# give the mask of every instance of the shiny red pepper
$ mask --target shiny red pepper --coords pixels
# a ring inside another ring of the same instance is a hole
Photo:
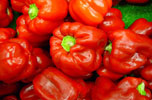
[[[82,97],[80,96],[85,96],[84,91],[86,91],[82,89],[84,89],[84,85],[83,87],[82,83],[79,83],[80,81],[73,80],[67,76],[57,69],[52,67],[48,67],[50,68],[45,69],[42,73],[35,77],[34,81],[33,82],[35,93],[43,100],[77,100],[77,99]]]
[[[1,43],[10,39],[14,37],[15,37],[16,32],[14,32],[16,31],[10,28],[0,28],[0,43]]]
[[[142,18],[139,18],[141,19],[137,19],[129,28],[130,29],[136,33],[139,34],[144,35],[150,37],[152,37],[152,22],[148,22],[146,19]]]
[[[97,26],[99,24],[104,20],[104,17],[108,10],[109,9],[111,8],[112,4],[112,0],[70,0],[69,8],[70,14],[74,20],[79,21],[77,22],[81,22],[87,25]]]
[[[107,12],[105,17],[104,18],[103,22],[100,24],[99,23],[99,28],[106,32],[108,34],[109,34],[114,31],[120,29],[124,29],[125,25],[125,24],[122,20],[122,14],[120,10],[115,8],[111,8],[111,10],[110,8],[108,12]]]
[[[120,74],[127,74],[134,70],[135,70],[144,65],[151,56],[152,52],[152,40],[150,38],[142,36],[133,32],[134,31],[128,30],[122,29],[124,30],[118,30],[109,35],[111,36],[109,37],[112,43],[109,44],[105,49],[106,51],[105,52],[103,61],[104,65],[107,69]]]
[[[147,86],[147,82],[143,80],[140,78],[131,77],[127,77],[123,79],[118,83],[116,84],[109,79],[105,77],[98,77],[93,88],[92,93],[92,100],[150,100],[151,98],[151,93]]]
[[[41,100],[35,93],[33,88],[33,84],[29,84],[25,86],[21,89],[20,94],[20,99],[23,100]]]
[[[140,73],[141,75],[145,80],[152,81],[152,64],[150,65],[144,66],[144,67],[141,71]]]
[[[11,0],[11,5],[13,9],[14,10],[18,12],[22,12],[22,9],[25,4],[25,0]]]
[[[1,100],[18,100],[16,96],[12,95],[10,95],[5,97]]]
[[[65,73],[68,75],[75,77],[80,77],[85,76],[94,71],[100,66],[102,59],[102,57],[101,56],[104,50],[104,48],[107,42],[107,37],[105,33],[101,30],[94,27],[88,26],[86,26],[80,23],[76,22],[73,23],[69,22],[65,22],[56,29],[55,29],[53,33],[53,37],[50,38],[50,53],[52,57],[52,59],[55,65]]]
[[[31,54],[32,50],[32,48],[30,44],[26,41],[22,39],[14,38],[16,39],[11,39],[7,41],[0,44],[0,51],[1,49],[0,56],[0,80],[6,82],[6,83],[10,83],[15,82],[30,76],[33,72],[35,70],[36,58]]]
[[[8,0],[0,0],[0,27],[7,27],[13,19],[13,15],[12,10],[9,6],[9,4]]]

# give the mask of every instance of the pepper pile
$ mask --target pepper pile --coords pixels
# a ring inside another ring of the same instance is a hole
[[[144,18],[138,18],[126,29],[122,13],[119,9],[113,7],[122,2],[128,3],[134,5],[146,6],[151,1],[147,0],[127,0],[123,1],[119,0],[0,0],[0,100],[152,100],[152,22],[151,22]],[[15,29],[9,28],[13,20],[16,24]],[[17,13],[19,17],[14,16],[15,21],[12,16]]]

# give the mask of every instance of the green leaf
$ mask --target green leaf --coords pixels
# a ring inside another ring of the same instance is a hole
[[[150,0],[150,2],[146,4],[141,4],[143,5],[139,4],[141,5],[137,4],[136,5],[134,4],[129,4],[125,2],[124,1],[119,4],[113,8],[116,8],[120,10],[121,10],[123,17],[123,21],[124,21],[126,26],[124,27],[127,28],[137,19],[142,18],[148,19],[146,20],[151,21],[152,21],[152,0]]]

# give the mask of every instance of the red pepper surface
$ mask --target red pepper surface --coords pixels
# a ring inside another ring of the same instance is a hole
[[[25,4],[25,0],[11,0],[11,5],[13,9],[14,10],[21,13],[22,11],[22,9]]]
[[[9,4],[8,0],[0,0],[0,27],[7,27],[13,19],[13,15],[12,10],[9,6]]]
[[[107,68],[107,69],[120,74],[127,74],[134,70],[135,70],[144,65],[147,61],[152,55],[152,40],[150,38],[141,36],[142,35],[137,34],[130,30],[126,30],[124,29],[122,30],[118,30],[110,34],[110,39],[112,43],[111,45],[111,43],[104,49],[107,50],[104,54],[103,63],[104,63],[104,67]]]
[[[5,41],[9,40],[9,39],[14,37],[16,33],[15,30],[14,30],[10,28],[0,28],[0,43],[1,43]]]
[[[73,77],[80,77],[85,76],[94,71],[100,66],[102,59],[102,57],[101,56],[104,50],[104,48],[107,42],[107,37],[105,33],[101,30],[94,27],[88,26],[86,26],[80,23],[76,22],[72,23],[68,22],[66,22],[61,25],[61,26],[54,30],[53,35],[54,36],[50,38],[50,53],[52,57],[52,59],[57,68],[61,69],[64,73]]]
[[[77,100],[77,99],[82,97],[80,96],[85,96],[84,93],[85,90],[83,90],[84,88],[84,86],[77,82],[78,81],[73,80],[61,72],[57,69],[52,67],[48,67],[50,68],[45,69],[42,73],[35,77],[35,79],[33,81],[34,89],[36,94],[43,100]]]
[[[18,100],[16,96],[12,95],[8,96],[7,96],[2,99],[4,100]]]
[[[122,20],[122,14],[120,10],[115,8],[113,8],[109,9],[109,10],[106,14],[102,23],[100,25],[99,23],[99,28],[106,32],[108,34],[109,34],[114,31],[120,29],[124,29],[125,25],[125,24]]]
[[[49,40],[50,36],[48,35],[43,35],[45,36],[34,34],[36,33],[32,33],[29,29],[28,31],[27,26],[25,22],[26,22],[26,16],[25,16],[21,15],[23,16],[18,17],[16,24],[17,22],[17,28],[18,38],[22,38],[28,40],[32,45],[32,46],[36,47],[45,46],[43,45],[47,43],[44,42],[47,42]]]
[[[44,53],[47,51],[45,51],[40,48],[34,48],[32,52],[32,53],[36,58],[36,62],[37,62],[35,66],[36,66],[35,71],[31,74],[33,75],[29,75],[31,76],[26,78],[27,79],[22,80],[22,82],[27,83],[28,83],[32,82],[34,77],[40,73],[46,68],[52,65],[53,65],[51,58],[47,55],[49,55],[49,53]]]
[[[53,30],[62,23],[64,19],[67,15],[68,11],[68,5],[66,1],[67,0],[25,0],[26,4],[23,8],[22,12],[25,17],[25,24],[27,28],[27,30],[31,31],[32,33],[36,33],[35,34],[44,36],[45,35],[50,35]],[[18,32],[21,34],[23,33]]]
[[[33,84],[30,84],[25,86],[21,89],[20,94],[20,99],[23,100],[41,100],[35,93],[34,91]]]
[[[104,17],[107,12],[110,7],[111,9],[112,4],[112,0],[70,0],[69,8],[70,14],[75,21],[81,22],[87,25],[96,26],[103,21]]]
[[[136,33],[138,34],[145,35],[149,37],[152,37],[152,22],[148,22],[146,19],[142,18],[138,19],[128,28],[130,29]]]
[[[8,84],[0,82],[0,97],[12,94],[16,93],[19,89],[20,85],[19,83]]]
[[[116,84],[109,79],[105,77],[98,77],[95,83],[95,86],[93,87],[92,94],[92,100],[150,100],[151,98],[151,93],[149,89],[147,87],[147,82],[143,80],[140,78],[131,77],[127,77],[123,79],[117,84]]]
[[[146,3],[150,0],[125,0],[129,3],[139,4],[142,3]]]
[[[144,66],[144,67],[141,71],[140,73],[141,75],[145,80],[152,81],[152,64],[150,65]]]
[[[0,44],[0,51],[1,49],[0,56],[0,80],[4,82],[9,83],[15,82],[30,76],[34,71],[35,70],[36,58],[31,54],[32,50],[32,48],[30,44],[26,41],[25,40],[16,38],[17,39],[11,39],[7,41]]]

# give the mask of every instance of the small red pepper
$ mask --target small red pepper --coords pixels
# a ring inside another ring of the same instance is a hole
[[[14,32],[16,31],[10,28],[0,28],[0,43],[1,43],[10,39],[14,37],[15,37],[16,32]]]
[[[84,86],[83,87],[82,83],[76,82],[78,81],[73,80],[67,76],[65,75],[57,69],[52,67],[48,67],[50,68],[45,69],[42,73],[35,77],[35,78],[33,82],[34,88],[36,95],[37,95],[43,100],[76,100],[82,96],[84,96],[84,91],[86,90],[82,90]]]
[[[41,100],[35,93],[34,91],[33,84],[29,84],[25,86],[21,89],[20,94],[20,99],[23,100]]]
[[[69,8],[70,14],[71,15],[73,19],[79,22],[81,22],[87,25],[97,26],[97,25],[103,21],[104,17],[107,12],[110,7],[111,9],[112,4],[112,0],[90,0],[92,1],[86,0],[70,0]]]
[[[25,4],[25,0],[11,0],[11,5],[13,9],[14,10],[21,13],[22,11],[22,9]]]
[[[0,27],[7,27],[13,19],[13,15],[12,10],[9,6],[9,4],[8,0],[0,0]]]
[[[128,28],[130,29],[136,33],[138,34],[145,35],[149,37],[152,37],[152,22],[148,22],[146,19],[142,18],[138,19]]]
[[[137,34],[130,30],[126,30],[124,29],[122,30],[118,30],[112,33],[109,37],[112,43],[111,43],[104,49],[106,50],[104,56],[103,61],[105,69],[106,68],[114,72],[121,74],[127,74],[134,70],[135,70],[144,65],[151,56],[152,52],[152,40],[150,38],[141,36],[142,35]]]
[[[59,27],[55,29],[53,33],[53,37],[50,38],[50,53],[52,57],[52,59],[55,65],[65,73],[68,75],[75,77],[80,77],[85,76],[94,71],[100,66],[102,59],[102,57],[101,56],[104,50],[104,48],[107,42],[107,37],[105,33],[101,30],[94,27],[88,26],[86,26],[80,23],[76,22],[73,23],[69,22],[65,22]]]
[[[140,73],[141,75],[145,80],[152,81],[152,64],[150,65],[144,66],[144,67],[141,71]]]
[[[125,0],[129,3],[139,4],[142,3],[146,3],[150,0]]]
[[[5,97],[1,100],[18,100],[16,96],[12,95],[10,95]]]
[[[95,84],[92,91],[92,100],[150,100],[151,98],[151,93],[147,86],[147,82],[143,80],[140,78],[131,77],[127,77],[123,79],[118,83],[116,84],[109,79],[105,77],[98,77],[96,80]]]

